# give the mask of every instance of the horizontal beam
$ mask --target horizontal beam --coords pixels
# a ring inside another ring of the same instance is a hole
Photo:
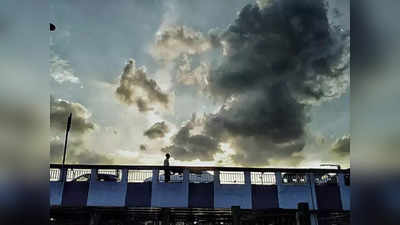
[[[299,173],[350,173],[350,169],[331,169],[309,168],[260,168],[238,167],[209,167],[203,166],[205,167],[179,166],[169,166],[169,170],[182,171],[187,168],[190,172],[211,171],[217,170],[222,171],[239,171],[243,172],[247,171],[256,172],[276,172]],[[154,169],[163,170],[165,166],[155,165],[99,165],[77,164],[69,164],[64,166],[64,168],[85,169],[117,169],[140,170],[152,170]],[[62,164],[50,164],[50,168],[62,168]]]

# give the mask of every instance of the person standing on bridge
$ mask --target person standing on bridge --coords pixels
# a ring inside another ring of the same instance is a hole
[[[165,178],[164,180],[166,183],[170,181],[170,177],[169,162],[170,154],[168,153],[164,156],[166,157],[164,161],[164,178]]]

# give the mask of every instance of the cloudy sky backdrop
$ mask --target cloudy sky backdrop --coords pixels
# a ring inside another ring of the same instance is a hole
[[[261,167],[296,166],[318,167],[320,163],[331,162],[349,166],[350,134],[349,94],[350,90],[349,58],[350,52],[349,2],[344,0],[303,0],[270,0],[258,1],[236,0],[210,0],[194,1],[172,0],[126,0],[108,1],[104,0],[74,1],[51,1],[50,10],[50,19],[58,28],[50,34],[50,117],[51,121],[50,154],[51,162],[61,162],[65,124],[69,112],[73,113],[67,162],[72,163],[107,164],[161,164],[165,153],[171,153],[173,165],[257,166]]]

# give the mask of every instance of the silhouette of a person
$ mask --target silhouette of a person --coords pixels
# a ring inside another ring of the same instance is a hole
[[[169,182],[170,181],[170,177],[169,162],[170,154],[168,153],[165,155],[166,159],[164,161],[164,179],[165,177],[164,181],[166,182]]]

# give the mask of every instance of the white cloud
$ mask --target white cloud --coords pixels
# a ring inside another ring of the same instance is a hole
[[[53,55],[50,60],[50,75],[57,83],[61,84],[65,82],[68,83],[78,84],[81,83],[80,79],[76,76],[75,75],[73,70],[68,62],[57,55]]]

